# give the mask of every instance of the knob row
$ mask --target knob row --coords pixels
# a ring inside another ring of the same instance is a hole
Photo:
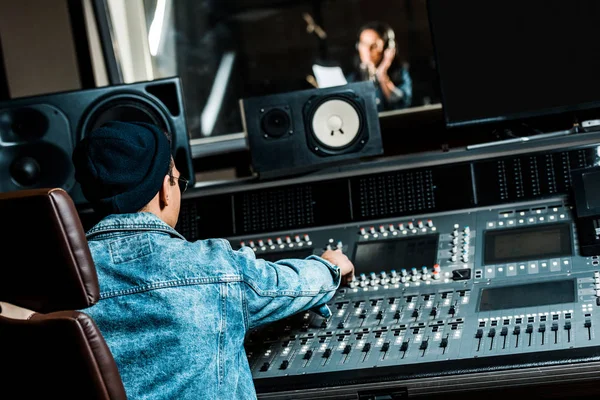
[[[441,279],[440,264],[435,264],[431,270],[431,274],[428,267],[422,266],[420,271],[415,267],[411,268],[409,273],[408,269],[402,268],[399,273],[395,270],[391,270],[388,275],[387,271],[382,271],[378,274],[371,272],[368,275],[364,273],[359,274],[358,278],[354,277],[349,283],[350,288],[373,286],[391,284],[422,281],[437,280]]]
[[[303,243],[312,244],[309,234],[305,234],[301,236],[296,234],[293,238],[287,235],[285,238],[277,237],[274,242],[273,239],[269,238],[265,242],[263,239],[259,239],[255,242],[254,240],[251,240],[246,244],[245,240],[240,242],[240,247],[247,246],[253,248],[260,248],[268,246],[282,245],[286,244],[291,245],[295,244],[302,245]]]
[[[424,222],[420,220],[415,223],[411,221],[407,223],[399,223],[397,226],[393,224],[383,225],[379,225],[377,230],[374,225],[368,228],[363,227],[360,228],[359,233],[361,235],[371,234],[372,235],[378,233],[393,232],[397,230],[403,231],[408,230],[428,228],[435,228],[432,220],[429,219]]]

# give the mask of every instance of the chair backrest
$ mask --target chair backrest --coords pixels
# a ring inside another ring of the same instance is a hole
[[[39,398],[126,399],[124,387],[114,359],[94,321],[81,310],[93,305],[99,300],[99,286],[95,268],[80,219],[71,197],[63,189],[37,189],[0,193],[0,247],[4,255],[0,263],[0,368],[1,372],[0,398],[11,398],[6,393],[16,393],[18,399]]]

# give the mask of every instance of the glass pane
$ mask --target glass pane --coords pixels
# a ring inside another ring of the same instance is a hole
[[[359,78],[368,68],[360,68],[359,48],[367,48],[369,54],[379,51],[381,42],[390,47],[390,41],[371,36],[359,41],[359,29],[369,21],[378,21],[389,24],[395,47],[393,62],[386,74],[371,73],[374,80],[385,80],[386,75],[392,80],[391,93],[404,95],[404,100],[395,102],[383,100],[380,105],[380,117],[440,102],[425,0],[348,0],[292,1],[246,0],[240,1],[207,0],[108,0],[112,21],[117,10],[127,13],[125,19],[130,27],[128,36],[113,34],[117,50],[132,53],[136,43],[145,48],[151,61],[151,74],[147,72],[148,58],[137,55],[127,79],[160,78],[178,75],[182,81],[186,105],[186,113],[192,138],[201,138],[241,132],[242,126],[239,104],[241,98],[306,89],[325,85],[322,74],[315,74],[314,65],[326,67],[325,72],[338,73],[337,77],[346,81]],[[135,19],[144,19],[146,37],[136,41],[136,33],[142,24]],[[137,1],[144,15],[140,18],[132,4]],[[118,61],[134,58],[130,55],[117,55]],[[127,2],[127,9],[118,6],[119,2]]]

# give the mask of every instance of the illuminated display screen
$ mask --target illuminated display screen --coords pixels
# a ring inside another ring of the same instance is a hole
[[[502,287],[488,288],[482,289],[479,304],[479,311],[490,311],[557,304],[570,303],[575,302],[575,279],[536,283]]]
[[[313,254],[313,250],[310,248],[306,248],[304,249],[294,250],[290,251],[278,252],[271,252],[258,255],[257,254],[257,258],[261,258],[273,262],[284,259],[303,259]]]
[[[355,274],[375,272],[395,270],[398,271],[402,268],[409,269],[416,266],[419,270],[423,265],[431,268],[436,261],[438,244],[438,234],[420,236],[390,240],[385,240],[370,242],[364,242],[357,244],[353,262],[355,266]]]
[[[517,228],[498,230],[489,230],[484,233],[484,264],[492,264],[518,261],[522,261],[567,256],[572,255],[571,228],[569,223],[562,223],[560,224],[546,224],[521,228]]]

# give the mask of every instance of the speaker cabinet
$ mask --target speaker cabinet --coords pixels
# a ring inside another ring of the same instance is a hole
[[[241,99],[241,105],[244,127],[247,133],[253,171],[261,178],[270,178],[307,172],[321,168],[355,161],[361,158],[383,154],[383,150],[375,94],[375,88],[372,82],[366,81],[341,86],[319,89],[313,89]]]
[[[75,144],[92,130],[110,120],[153,123],[170,133],[172,138],[172,153],[178,168],[184,176],[190,179],[190,185],[195,183],[188,131],[186,124],[181,83],[178,77],[84,90],[64,92],[16,99],[0,103],[0,192],[46,187],[60,187],[69,192],[76,204],[81,204],[86,202],[75,179],[71,157]]]

